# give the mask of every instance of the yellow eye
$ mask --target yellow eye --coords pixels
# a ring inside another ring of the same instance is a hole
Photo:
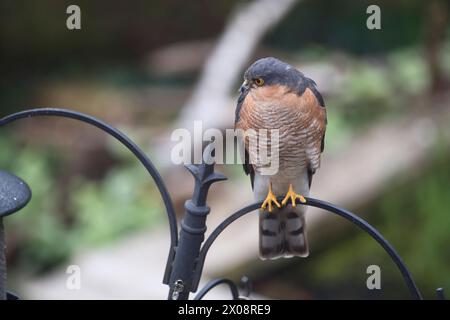
[[[261,78],[256,78],[255,80],[254,78],[254,83],[258,86],[262,86],[264,84],[264,80]]]

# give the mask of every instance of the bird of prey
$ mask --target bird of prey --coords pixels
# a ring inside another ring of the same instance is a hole
[[[244,82],[241,87],[235,115],[235,128],[245,131],[252,129],[257,132],[261,129],[271,130],[278,129],[279,136],[278,149],[278,171],[271,175],[264,174],[262,165],[256,160],[261,147],[249,148],[248,136],[241,140],[245,148],[244,172],[250,176],[255,199],[263,203],[259,214],[259,238],[260,258],[267,259],[297,256],[306,257],[309,253],[304,217],[306,206],[296,204],[297,198],[303,203],[307,202],[303,196],[308,196],[313,176],[320,165],[320,158],[324,148],[324,140],[327,121],[325,105],[322,97],[317,88],[316,83],[292,66],[273,57],[256,60],[244,73]],[[284,197],[280,204],[277,198]],[[268,144],[272,143],[268,137]]]

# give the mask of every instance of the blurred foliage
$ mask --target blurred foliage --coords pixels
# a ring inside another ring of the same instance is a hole
[[[144,169],[130,155],[125,155],[124,150],[111,148],[115,155],[121,159],[121,164],[108,172],[102,181],[93,181],[80,176],[71,184],[68,202],[63,205],[68,209],[69,217],[64,216],[58,206],[58,199],[62,197],[57,181],[61,161],[58,157],[59,153],[45,148],[27,147],[18,147],[14,138],[4,134],[0,138],[0,160],[1,168],[13,172],[27,181],[33,192],[33,198],[29,205],[18,214],[7,220],[9,248],[13,256],[11,262],[35,272],[44,271],[66,260],[79,249],[110,243],[125,235],[147,227],[159,221],[162,208],[159,197]]]
[[[435,298],[434,290],[438,287],[450,287],[450,252],[447,248],[450,240],[450,221],[449,217],[450,207],[449,191],[450,171],[448,164],[450,160],[450,152],[438,148],[433,160],[419,176],[412,177],[403,177],[398,181],[394,181],[375,202],[368,205],[362,212],[366,212],[385,236],[398,250],[410,269],[419,286],[428,299]],[[347,261],[354,265],[370,261],[379,261],[375,264],[383,266],[383,280],[384,288],[383,292],[398,298],[395,289],[403,286],[401,275],[395,269],[387,255],[374,248],[376,244],[365,236],[358,235],[342,243],[332,258],[342,262],[342,267],[334,270],[354,270]],[[341,281],[351,281],[352,271],[343,276],[340,274]],[[329,266],[329,261],[324,260],[322,266]],[[388,269],[384,269],[386,265],[391,265]],[[337,258],[340,253],[342,258]]]
[[[421,41],[423,37],[423,25],[425,18],[426,2],[418,0],[380,0],[375,3],[369,0],[351,0],[329,1],[304,0],[294,7],[290,13],[271,33],[267,39],[267,44],[288,50],[299,50],[312,45],[318,45],[328,48],[340,49],[346,51],[359,54],[377,54],[415,44]],[[367,6],[375,4],[382,8],[382,31],[373,31],[366,28],[366,20],[368,16],[366,12]]]
[[[398,248],[402,253],[413,273],[417,277],[420,286],[427,294],[431,298],[433,294],[433,290],[440,286],[450,288],[450,251],[448,247],[450,240],[450,200],[448,196],[450,192],[449,182],[450,178],[450,151],[444,147],[437,147],[435,154],[431,155],[434,159],[417,178],[404,177],[403,181],[395,183],[380,197],[379,201],[368,207],[368,211],[374,218],[379,215],[383,222],[381,229],[392,243],[399,243]]]
[[[351,68],[345,75],[341,87],[344,91],[340,91],[325,100],[332,111],[338,113],[338,117],[342,117],[346,126],[353,129],[367,125],[382,118],[388,118],[410,112],[411,101],[424,93],[431,83],[425,61],[418,48],[406,48],[389,53],[382,59],[373,60],[369,59],[351,60]],[[333,122],[337,118],[333,117]]]
[[[344,59],[344,69],[341,73],[342,81],[337,85],[340,89],[325,96],[328,119],[325,152],[331,152],[351,142],[352,135],[373,125],[376,121],[404,116],[420,106],[414,103],[426,94],[431,82],[425,59],[420,46],[412,46],[388,52],[382,57],[361,59],[347,54]],[[335,52],[326,53],[316,47],[312,47],[297,54],[299,61],[315,63],[319,61],[333,61]],[[450,60],[446,54],[442,54],[442,66],[446,74],[450,77]],[[446,48],[450,46],[450,37],[445,43]]]

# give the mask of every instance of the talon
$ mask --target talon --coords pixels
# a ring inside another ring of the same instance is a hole
[[[299,199],[301,203],[306,203],[306,199],[301,195],[300,194],[296,194],[292,186],[290,183],[288,191],[285,197],[282,201],[282,205],[286,205],[289,200],[291,200],[292,207],[296,207],[296,199]]]
[[[268,206],[268,210],[271,214],[273,208],[273,204],[274,204],[279,208],[281,208],[281,206],[277,200],[276,196],[274,195],[272,191],[272,186],[270,182],[269,186],[269,190],[266,198],[262,204],[261,207],[262,210],[266,209],[267,205]]]

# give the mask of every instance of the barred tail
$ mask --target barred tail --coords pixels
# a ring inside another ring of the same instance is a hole
[[[259,221],[259,233],[260,255],[261,259],[276,259],[282,257],[286,258],[294,256],[305,257],[309,255],[308,241],[307,241],[305,220],[304,213],[305,207],[299,207],[293,208],[289,205],[270,213],[267,211],[260,212]]]

